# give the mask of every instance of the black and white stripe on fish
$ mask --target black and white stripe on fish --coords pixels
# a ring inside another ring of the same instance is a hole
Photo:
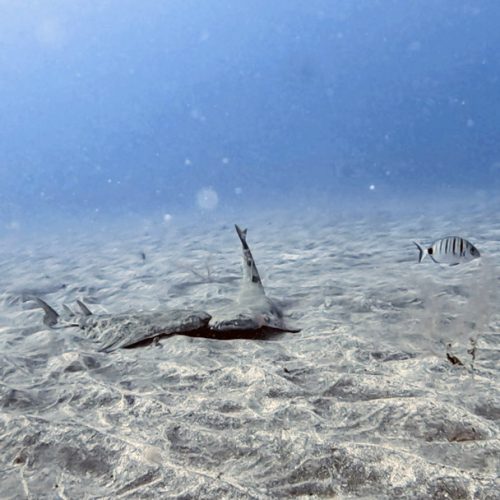
[[[464,238],[457,236],[449,236],[444,238],[437,240],[429,247],[424,247],[416,242],[414,242],[419,251],[419,264],[428,254],[434,262],[452,265],[471,261],[480,257],[480,253],[474,245]]]

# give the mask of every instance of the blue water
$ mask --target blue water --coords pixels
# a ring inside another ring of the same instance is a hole
[[[401,198],[417,193],[486,190],[493,197],[500,186],[499,98],[500,70],[500,4],[495,1],[393,1],[389,0],[323,1],[258,0],[247,2],[177,0],[144,2],[114,0],[106,1],[0,2],[0,208],[2,222],[8,225],[40,214],[71,218],[74,214],[142,212],[155,209],[170,213],[201,210],[222,211],[241,204],[289,204],[294,197],[333,199],[337,196]],[[217,199],[201,204],[197,196],[203,188],[211,188]]]

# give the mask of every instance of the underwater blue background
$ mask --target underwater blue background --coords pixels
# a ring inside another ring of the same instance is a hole
[[[498,193],[500,168],[500,3],[494,0],[393,1],[361,0],[145,1],[114,0],[108,1],[0,1],[0,219],[6,224],[38,214],[117,213],[157,210],[173,213],[194,210],[219,210],[240,204],[289,204],[299,200],[369,197],[404,199],[409,194],[464,192]],[[203,189],[210,189],[207,203],[203,202]]]

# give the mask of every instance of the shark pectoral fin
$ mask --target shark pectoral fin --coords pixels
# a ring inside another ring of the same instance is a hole
[[[300,329],[292,328],[288,327],[283,320],[282,317],[272,316],[265,315],[261,320],[261,327],[266,328],[279,332],[284,332],[297,333],[301,331]]]
[[[299,333],[301,330],[302,329],[292,328],[286,328],[286,331],[292,333]]]
[[[33,297],[33,300],[43,309],[44,313],[43,323],[51,328],[57,324],[59,318],[59,314],[50,306],[46,302],[41,299],[37,297]]]
[[[269,327],[278,332],[289,333],[298,333],[302,330],[301,329],[286,327],[288,326],[282,326],[278,327]]]

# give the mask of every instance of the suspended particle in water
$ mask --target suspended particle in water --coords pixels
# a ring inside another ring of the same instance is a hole
[[[204,42],[208,40],[210,37],[210,32],[207,30],[202,30],[201,34],[200,32],[199,40],[200,42]]]
[[[421,48],[421,42],[417,40],[418,41],[414,41],[408,46],[409,51],[414,52],[416,52],[420,50]]]
[[[66,41],[67,35],[63,24],[60,19],[54,18],[46,18],[41,20],[35,28],[35,38],[41,46],[50,49],[57,49],[62,47]]]
[[[242,188],[240,187],[235,187],[234,192],[236,192],[234,193],[238,195],[242,194]]]
[[[166,213],[165,215],[164,213],[163,220],[166,224],[170,223],[172,219],[172,215],[168,213]]]
[[[219,200],[217,192],[213,188],[209,187],[206,187],[199,190],[197,194],[197,203],[199,208],[206,210],[212,210],[216,208]]]
[[[376,185],[372,184],[369,186],[369,190],[373,191],[375,190],[375,186]]]

